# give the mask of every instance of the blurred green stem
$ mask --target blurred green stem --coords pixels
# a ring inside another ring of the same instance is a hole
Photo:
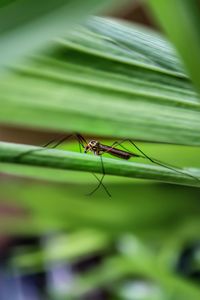
[[[196,180],[187,175],[178,173],[167,168],[154,165],[138,163],[115,159],[103,158],[103,166],[100,157],[74,152],[64,151],[17,144],[12,143],[0,142],[0,162],[9,162],[21,164],[40,166],[61,169],[66,169],[99,173],[101,173],[104,166],[105,174],[123,176],[133,178],[138,178],[153,179],[165,182],[193,186],[200,186],[200,180]],[[195,170],[195,174],[185,170],[175,169],[195,176],[200,175],[200,170]]]

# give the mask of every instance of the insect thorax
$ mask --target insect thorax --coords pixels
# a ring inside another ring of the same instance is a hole
[[[95,151],[99,150],[99,142],[94,140],[91,140],[88,144],[89,148],[93,151]]]

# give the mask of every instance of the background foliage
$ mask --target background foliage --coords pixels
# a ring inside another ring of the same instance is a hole
[[[0,270],[0,279],[4,283],[1,289],[2,299],[26,299],[34,295],[35,299],[195,299],[200,299],[199,283],[199,181],[188,176],[153,164],[143,159],[126,162],[117,159],[103,158],[105,169],[107,174],[104,182],[113,197],[108,197],[102,187],[91,197],[85,196],[99,184],[90,172],[103,173],[100,158],[80,153],[77,142],[73,139],[60,146],[60,150],[51,149],[42,150],[29,145],[0,142],[0,170],[1,174],[0,189],[0,236],[13,239],[5,260],[3,254]],[[99,8],[99,1],[52,1],[39,6],[33,1],[4,1],[0,7],[1,23],[0,41],[1,57],[0,61],[1,67],[0,93],[1,97],[0,122],[5,125],[44,130],[54,133],[59,131],[61,136],[79,131],[88,140],[96,137],[108,144],[126,138],[132,138],[150,156],[179,167],[184,167],[183,171],[199,178],[200,167],[198,147],[200,143],[200,114],[199,97],[190,79],[189,73],[197,88],[199,88],[199,70],[196,55],[198,48],[198,26],[194,26],[196,15],[189,4],[176,0],[175,4],[184,10],[184,17],[192,24],[189,31],[191,56],[188,62],[188,45],[179,43],[181,36],[175,18],[183,23],[183,15],[175,12],[172,0],[163,6],[160,1],[148,1],[158,19],[164,18],[163,23],[175,46],[160,34],[137,24],[128,23],[107,17],[89,17],[83,22],[84,16]],[[183,59],[183,64],[175,49],[176,45]],[[137,151],[127,143],[129,151]],[[27,14],[21,13],[22,6]],[[44,51],[34,52],[42,47]],[[28,152],[23,157],[17,155]],[[176,35],[172,33],[176,26]],[[14,242],[14,236],[19,238]]]

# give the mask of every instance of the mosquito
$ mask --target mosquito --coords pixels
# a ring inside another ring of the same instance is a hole
[[[52,149],[57,147],[65,141],[69,139],[74,136],[77,140],[79,144],[79,149],[81,153],[83,148],[84,153],[91,152],[95,155],[100,157],[102,172],[102,176],[100,180],[96,174],[92,173],[94,177],[99,181],[98,185],[87,195],[92,195],[102,186],[109,197],[111,197],[111,195],[106,187],[103,183],[103,180],[106,174],[102,157],[102,155],[107,153],[113,156],[117,157],[121,159],[128,160],[133,157],[141,158],[149,160],[152,163],[163,167],[173,171],[180,174],[183,174],[192,178],[199,181],[200,179],[171,165],[164,163],[161,161],[153,158],[144,153],[131,139],[124,139],[118,142],[115,142],[110,146],[103,144],[96,140],[90,140],[88,143],[86,140],[80,133],[74,133],[76,134],[71,134],[60,139],[59,140],[55,139],[48,142],[47,144],[43,145],[43,147],[48,147],[51,145]],[[139,154],[130,151],[122,144],[125,142],[129,142],[134,148],[138,150]],[[29,153],[42,150],[43,149],[31,150],[24,153],[20,154],[17,158],[19,158]],[[119,145],[123,150],[117,148]]]
[[[180,174],[183,174],[192,178],[199,181],[200,180],[196,177],[188,173],[181,170],[179,170],[175,167],[171,165],[164,163],[161,161],[150,157],[143,152],[132,140],[128,139],[124,139],[119,142],[115,142],[110,146],[102,144],[98,141],[94,140],[92,140],[87,144],[86,144],[84,152],[87,153],[88,151],[92,152],[96,155],[101,156],[106,153],[108,153],[113,156],[123,159],[128,160],[133,157],[136,157],[146,159],[155,164],[163,167],[173,171]],[[121,144],[127,141],[135,148],[141,153],[139,154],[131,152]],[[99,181],[99,182],[98,186],[90,193],[91,196],[94,192],[98,191],[97,190],[101,185],[105,176],[105,171],[102,158],[101,157],[102,168],[102,173],[103,173],[102,177]],[[120,146],[124,149],[122,150],[115,147]]]

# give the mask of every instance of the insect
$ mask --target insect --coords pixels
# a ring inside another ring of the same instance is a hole
[[[104,145],[99,142],[95,140],[91,140],[85,147],[85,149],[84,153],[86,153],[89,151],[93,152],[96,155],[101,155],[107,153],[108,153],[119,158],[128,160],[129,159],[134,156],[137,157],[139,157],[139,155],[126,151],[121,150],[116,148],[112,146],[110,146]]]
[[[194,179],[199,181],[200,180],[196,177],[190,174],[176,168],[170,165],[164,163],[156,159],[150,157],[143,152],[132,140],[128,139],[123,139],[123,140],[119,142],[115,142],[110,146],[105,145],[100,143],[100,142],[95,140],[91,140],[85,147],[85,151],[83,152],[87,153],[89,151],[93,152],[95,155],[99,155],[101,156],[103,154],[108,153],[113,156],[115,156],[122,159],[128,160],[132,157],[137,157],[147,159],[151,162],[157,165],[164,167],[173,171],[177,173],[186,175]],[[141,154],[138,154],[131,152],[126,148],[122,145],[125,141],[127,141],[135,147],[140,153]],[[103,164],[103,160],[101,158],[102,166],[102,172],[103,174],[101,180],[100,179],[98,186],[89,194],[92,194],[99,188],[102,183],[103,179],[105,175],[105,172]],[[123,150],[116,148],[116,147],[120,145],[123,149]]]
[[[128,160],[132,157],[144,158],[155,164],[171,170],[177,173],[186,175],[194,179],[199,181],[198,178],[175,167],[171,165],[164,163],[159,160],[150,157],[143,152],[132,140],[128,139],[124,139],[118,142],[115,142],[110,146],[103,144],[96,140],[90,140],[88,143],[83,136],[78,133],[74,134],[71,134],[62,138],[58,140],[55,139],[42,146],[44,147],[48,147],[52,144],[51,148],[56,148],[65,141],[74,136],[77,140],[79,144],[79,149],[81,153],[84,148],[84,153],[91,152],[95,155],[99,156],[100,158],[102,170],[102,176],[100,180],[96,174],[92,173],[94,177],[98,180],[98,184],[93,191],[92,191],[87,195],[92,195],[102,186],[109,197],[111,197],[111,195],[106,187],[103,183],[103,180],[106,174],[102,157],[102,155],[107,153],[118,158]],[[138,150],[139,154],[130,151],[122,144],[125,142],[129,142],[134,148]],[[34,151],[39,151],[43,149],[38,149],[36,150],[31,150],[25,153],[20,154],[20,157]],[[119,145],[123,150],[117,148]]]
[[[101,157],[102,171],[103,174],[100,180],[98,180],[99,182],[98,186],[91,192],[90,191],[90,195],[91,195],[98,190],[98,189],[102,184],[103,180],[105,176],[105,171],[102,158],[102,154],[108,153],[113,156],[115,156],[119,158],[127,160],[134,156],[137,157],[139,157],[139,155],[132,153],[128,151],[121,150],[114,147],[114,143],[112,146],[109,146],[102,144],[99,142],[95,140],[91,140],[85,147],[84,153],[86,153],[89,151],[93,152],[94,154],[99,156]],[[111,194],[106,190],[107,193],[110,198],[111,196]]]

